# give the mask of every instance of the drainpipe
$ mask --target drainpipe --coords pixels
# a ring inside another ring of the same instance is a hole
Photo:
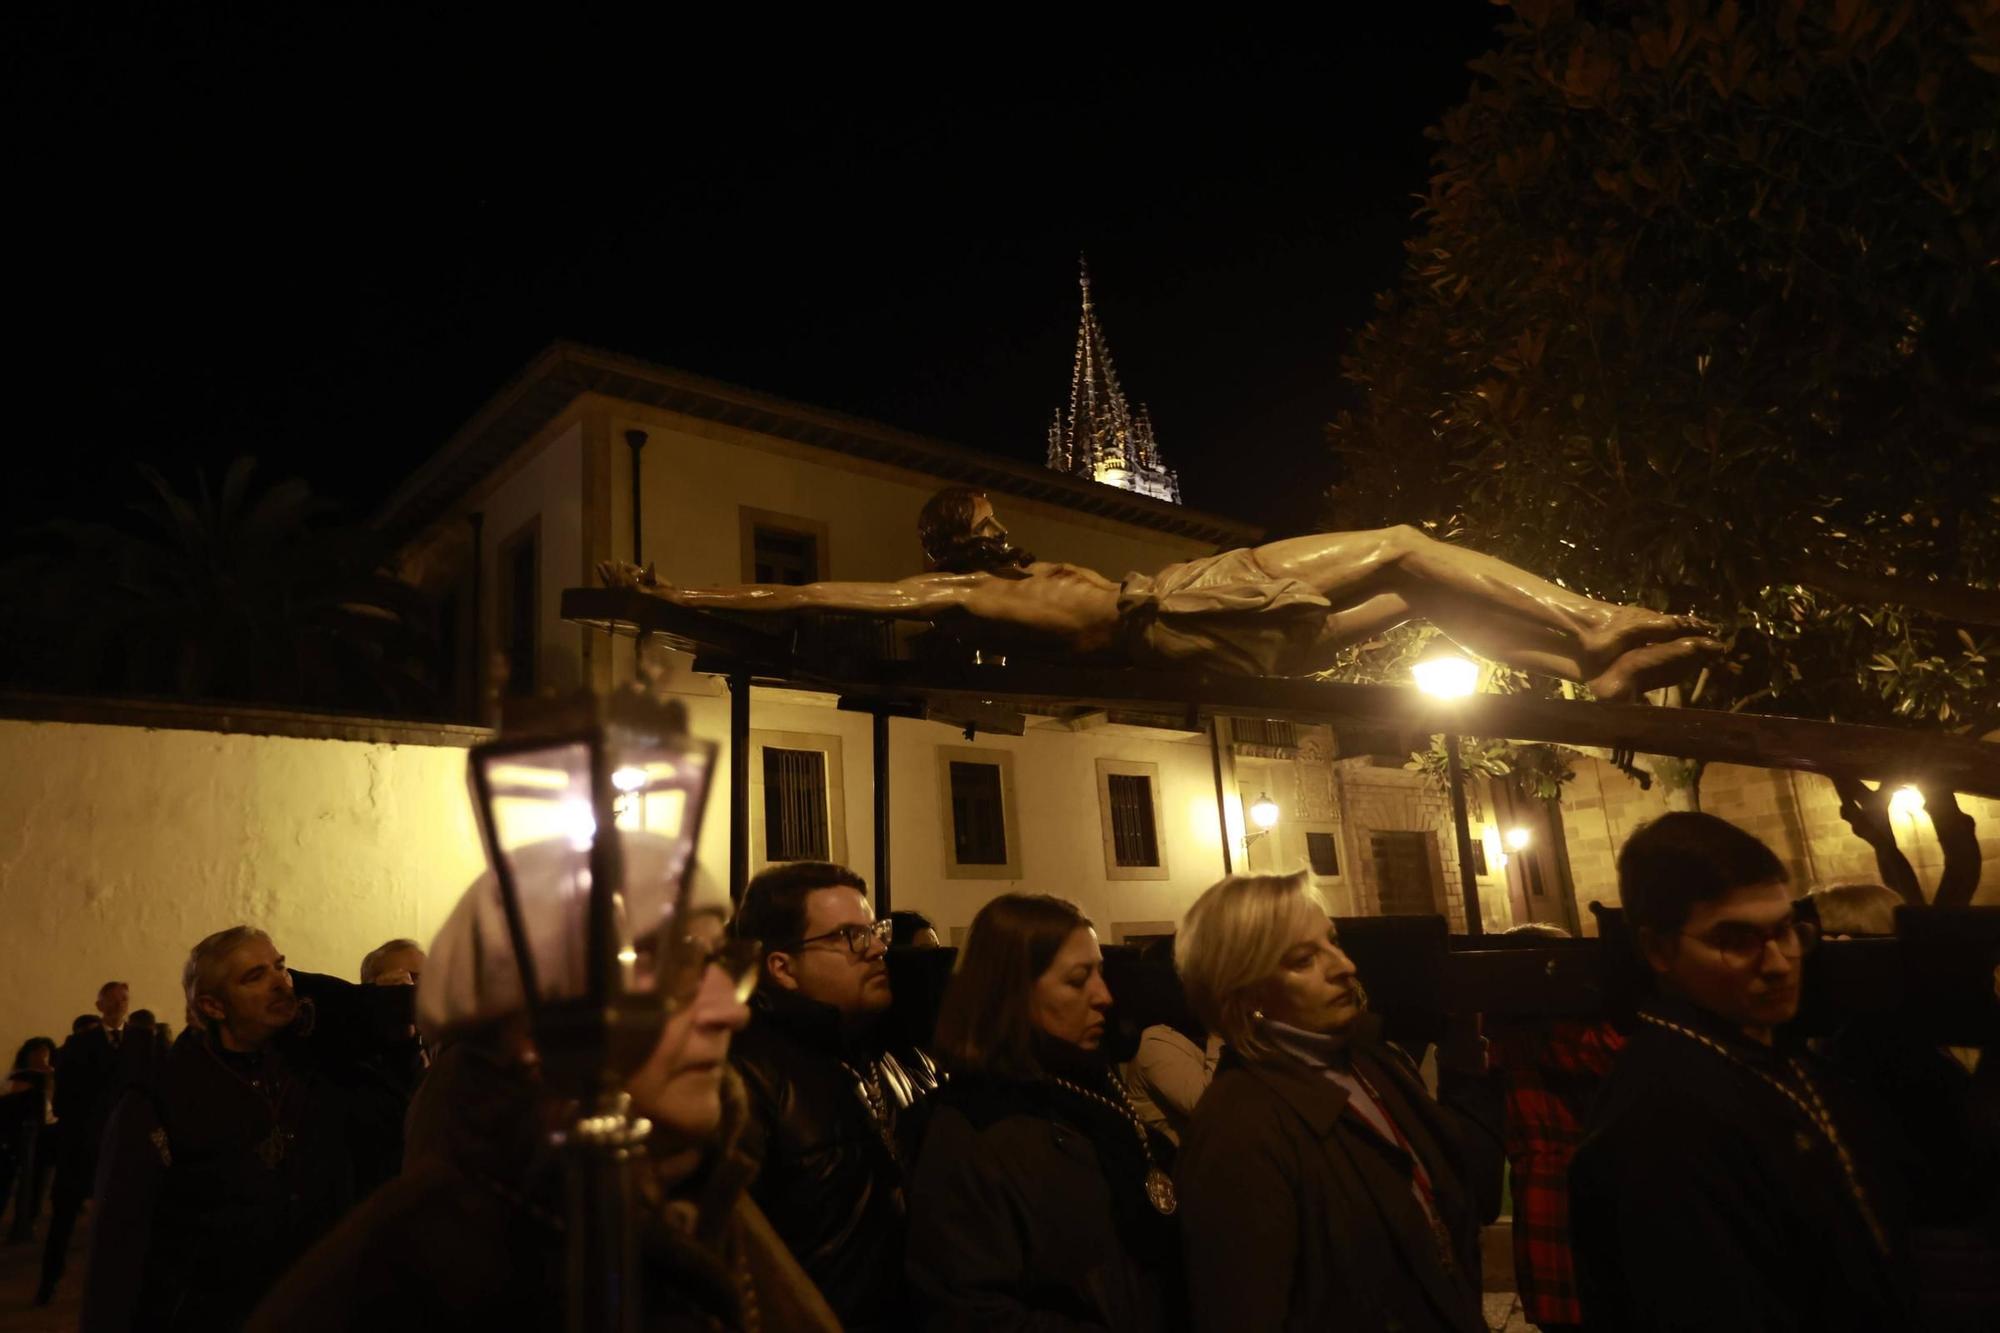
[[[484,643],[483,554],[483,511],[474,511],[467,516],[471,534],[472,552],[471,575],[471,652],[474,659],[473,687],[470,700],[462,704],[462,713],[478,721],[482,702],[487,696],[487,676],[490,658]]]
[[[642,546],[642,462],[641,455],[648,438],[647,432],[637,429],[630,429],[625,432],[625,440],[631,452],[631,494],[632,564],[643,565]]]

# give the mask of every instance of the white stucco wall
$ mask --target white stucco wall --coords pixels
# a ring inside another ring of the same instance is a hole
[[[665,413],[613,416],[609,438],[619,442],[629,428],[645,429],[650,437],[644,451],[643,553],[669,581],[693,588],[742,581],[739,506],[823,521],[829,528],[829,577],[845,580],[893,580],[922,570],[916,527],[917,512],[944,482],[905,470],[806,449],[716,424]],[[1211,550],[1210,546],[1038,502],[995,495],[995,504],[1017,543],[1045,558],[1085,564],[1116,578],[1131,569],[1149,570]],[[630,469],[621,443],[610,477],[613,550],[630,553]]]
[[[30,1035],[64,1036],[74,1015],[90,1011],[98,985],[113,978],[130,982],[133,1002],[179,1028],[184,1008],[177,982],[187,951],[203,934],[241,922],[263,926],[296,967],[354,977],[365,952],[397,935],[427,940],[484,861],[465,787],[465,749],[0,719],[0,917],[7,929],[6,965],[0,969],[0,1059]]]

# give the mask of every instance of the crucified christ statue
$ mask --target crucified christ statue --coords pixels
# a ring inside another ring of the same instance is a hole
[[[1297,537],[1178,563],[1150,575],[1133,573],[1116,582],[1080,566],[1040,561],[1013,545],[985,494],[950,486],[928,501],[918,521],[928,572],[892,583],[831,582],[684,590],[658,581],[650,569],[605,564],[603,578],[689,608],[737,611],[832,611],[950,623],[970,642],[997,649],[1035,645],[1086,660],[1158,667],[1190,667],[1253,675],[1304,676],[1327,670],[1342,650],[1412,618],[1424,618],[1471,651],[1510,666],[1583,682],[1599,699],[1624,700],[1680,679],[1724,649],[1701,621],[1587,598],[1485,555],[1436,541],[1409,527]]]

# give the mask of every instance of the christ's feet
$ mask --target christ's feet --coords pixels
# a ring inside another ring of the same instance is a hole
[[[1608,608],[1601,623],[1581,633],[1579,639],[1585,662],[1607,664],[1606,670],[1615,669],[1616,660],[1628,652],[1652,644],[1713,634],[1715,627],[1695,616],[1670,614],[1641,607],[1613,605]]]
[[[1598,700],[1634,702],[1646,692],[1679,682],[1725,651],[1725,645],[1716,639],[1701,635],[1687,635],[1662,642],[1649,643],[1622,653],[1602,672],[1585,683]]]

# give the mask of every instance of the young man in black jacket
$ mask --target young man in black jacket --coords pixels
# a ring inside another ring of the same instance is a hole
[[[898,1124],[915,1101],[936,1086],[935,1066],[918,1051],[886,1049],[885,1022],[892,998],[886,960],[889,921],[875,921],[863,878],[843,866],[795,861],[764,871],[748,884],[733,927],[738,938],[762,940],[768,950],[748,1025],[730,1052],[748,1092],[751,1113],[742,1148],[761,1163],[751,1194],[848,1330],[903,1329],[904,1164],[898,1145]]]
[[[1570,1173],[1572,1238],[1586,1330],[1651,1331],[1894,1331],[1909,1327],[1902,1192],[1895,1168],[1898,1151],[1870,1104],[1811,1057],[1785,1029],[1799,1008],[1803,957],[1818,939],[1813,923],[1796,919],[1783,865],[1758,839],[1713,816],[1676,811],[1645,826],[1627,842],[1619,858],[1620,897],[1626,918],[1656,985],[1600,1093]]]

